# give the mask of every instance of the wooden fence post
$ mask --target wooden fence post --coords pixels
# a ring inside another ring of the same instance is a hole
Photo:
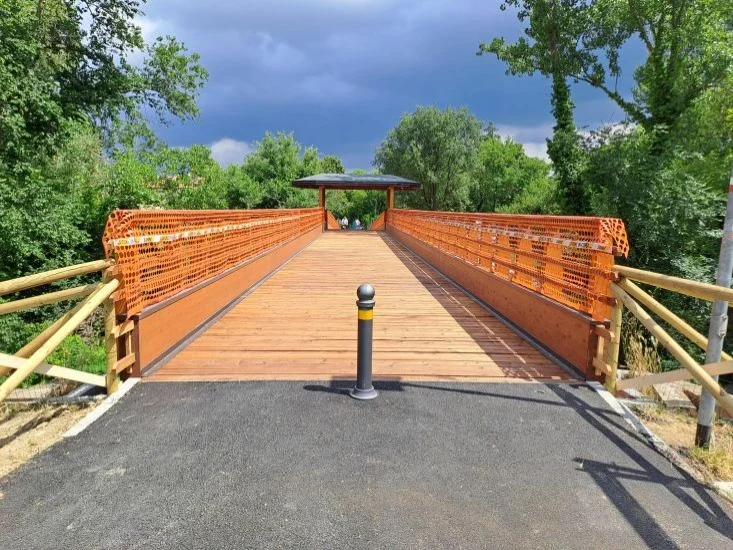
[[[615,304],[612,309],[610,329],[612,333],[611,341],[608,352],[608,363],[611,371],[606,375],[605,386],[610,392],[614,393],[616,389],[617,373],[619,358],[623,312],[623,304],[621,300],[615,298]]]
[[[118,389],[120,381],[119,376],[116,370],[116,364],[118,359],[117,340],[114,330],[116,325],[116,313],[113,295],[107,298],[104,302],[104,325],[105,333],[104,342],[106,362],[106,390],[109,395]],[[104,274],[103,279],[105,283],[113,279],[112,271],[108,269]]]

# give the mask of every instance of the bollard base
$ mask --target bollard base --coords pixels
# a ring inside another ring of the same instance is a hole
[[[378,392],[373,386],[367,389],[362,389],[355,387],[350,391],[349,395],[353,398],[360,400],[370,400],[375,398],[378,396]]]

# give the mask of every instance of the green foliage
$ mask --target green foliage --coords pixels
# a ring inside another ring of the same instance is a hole
[[[78,335],[71,335],[64,340],[57,350],[52,353],[48,359],[49,363],[68,367],[95,374],[104,374],[106,371],[106,357],[104,348],[100,339],[91,342],[87,342]]]
[[[525,35],[510,45],[502,37],[480,45],[478,54],[491,53],[508,65],[507,73],[512,75],[540,73],[546,76],[557,75],[584,82],[602,91],[622,109],[630,119],[649,131],[673,128],[679,119],[706,90],[722,81],[733,60],[733,2],[717,0],[594,0],[504,0],[501,9],[516,8],[518,20],[526,23]],[[631,39],[642,43],[648,56],[635,72],[636,85],[632,99],[627,99],[616,87],[621,71],[620,57],[623,48]],[[664,137],[664,133],[656,133],[656,139]]]
[[[690,172],[689,153],[675,149],[660,157],[654,152],[655,137],[638,128],[627,133],[605,138],[603,145],[589,150],[588,167],[584,174],[585,185],[592,192],[592,210],[600,215],[616,216],[625,220],[632,246],[630,259],[634,264],[665,273],[685,274],[684,265],[698,264],[704,258],[716,257],[724,194],[711,190],[710,183],[700,179]]]
[[[339,220],[345,216],[351,221],[359,219],[367,228],[376,217],[386,209],[386,197],[384,191],[348,190],[335,190],[327,192],[326,199],[326,206]]]
[[[243,167],[244,173],[253,181],[258,182],[262,191],[262,199],[257,206],[263,208],[277,208],[314,206],[318,204],[316,193],[312,190],[294,189],[291,182],[298,178],[322,172],[316,149],[308,148],[302,153],[303,148],[295,139],[293,135],[280,132],[274,135],[268,132],[257,145],[257,150],[246,158]]]
[[[320,164],[320,169],[322,173],[336,173],[341,174],[345,173],[344,167],[340,159],[333,155],[326,155],[321,159]]]
[[[592,24],[589,18],[592,10],[585,2],[574,0],[507,0],[502,5],[502,9],[512,6],[519,9],[518,18],[528,24],[525,33],[530,40],[521,36],[515,44],[507,44],[503,38],[495,38],[490,44],[480,44],[478,54],[491,53],[507,64],[507,73],[511,75],[540,73],[552,78],[551,106],[555,121],[552,139],[548,140],[548,155],[552,161],[558,184],[559,199],[565,213],[582,214],[588,212],[588,200],[579,178],[583,160],[579,145],[580,141],[573,119],[573,107],[567,77],[581,72],[584,66],[592,60],[592,56],[577,51],[577,37],[588,31]],[[614,64],[613,71],[619,70]]]
[[[227,200],[228,208],[239,209],[250,209],[256,207],[263,199],[263,191],[261,187],[249,177],[241,166],[236,166],[232,165],[225,170],[223,175],[226,186]]]
[[[53,152],[67,134],[69,121],[86,121],[105,131],[106,144],[112,145],[116,142],[112,131],[123,118],[144,125],[143,108],[165,123],[171,116],[184,119],[197,115],[195,97],[208,76],[196,54],[188,54],[184,45],[172,37],[158,38],[150,46],[144,43],[136,18],[142,17],[141,2],[134,0],[93,0],[82,2],[67,0],[0,0],[0,164],[10,171],[31,170],[35,160]],[[142,62],[132,63],[132,56],[142,56]]]
[[[47,359],[48,363],[95,374],[104,374],[106,370],[106,358],[102,340],[98,337],[91,342],[86,341],[78,335],[74,334],[65,339],[61,344]],[[44,329],[50,323],[40,323],[34,324],[24,322],[17,317],[10,324],[0,320],[0,351],[11,353],[16,351]],[[50,379],[36,373],[32,374],[24,380],[20,387],[28,387]],[[7,377],[0,377],[1,384]]]
[[[421,183],[420,191],[401,194],[400,198],[406,205],[433,210],[461,210],[467,206],[470,177],[476,163],[476,153],[482,137],[483,124],[465,109],[450,109],[441,110],[434,107],[418,107],[414,113],[403,115],[396,127],[391,130],[376,152],[373,164],[383,173],[401,176]]]
[[[511,203],[498,207],[496,211],[502,213],[523,214],[558,215],[562,210],[560,205],[557,200],[558,195],[557,180],[553,178],[542,177],[538,177],[529,180],[520,193],[515,197]]]
[[[509,206],[529,188],[535,190],[546,187],[549,181],[549,165],[543,161],[526,155],[522,145],[509,139],[503,140],[497,136],[491,136],[482,140],[478,148],[477,163],[471,178],[469,196],[471,209],[480,212],[493,212],[500,208]]]
[[[564,75],[557,73],[553,75],[553,84],[551,102],[556,123],[553,130],[553,137],[547,141],[547,151],[553,165],[554,171],[558,184],[559,199],[563,212],[570,214],[586,214],[589,208],[587,195],[580,179],[584,159],[580,149],[580,139],[573,120],[573,106],[570,96],[570,89]]]
[[[9,174],[0,167],[0,264],[0,279],[14,278],[23,274],[74,264],[83,259],[90,243],[90,237],[83,229],[87,217],[81,194],[73,182],[59,178],[48,178],[44,170],[34,169],[19,177]]]

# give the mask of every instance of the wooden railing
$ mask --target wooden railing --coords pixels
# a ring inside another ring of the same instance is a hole
[[[4,401],[32,372],[73,381],[103,387],[110,393],[117,388],[120,373],[128,369],[134,364],[135,357],[131,350],[129,334],[133,328],[131,320],[118,326],[115,311],[115,293],[119,286],[114,262],[110,260],[99,260],[0,282],[0,296],[12,294],[67,279],[102,271],[101,283],[88,284],[11,301],[0,304],[0,315],[17,312],[55,303],[83,298],[77,305],[49,326],[31,341],[14,354],[0,353],[0,375],[10,375],[0,386],[0,401]],[[85,372],[66,367],[45,363],[46,358],[100,306],[104,307],[106,375],[99,375]]]
[[[390,209],[388,213],[388,224],[414,238],[496,276],[550,298],[575,310],[591,315],[594,320],[602,321],[607,318],[611,299],[609,281],[615,255],[628,255],[628,242],[623,221],[613,218],[558,216],[539,216],[421,211],[417,210]]]
[[[376,231],[385,230],[385,212],[382,212],[372,223],[369,228],[370,231]]]
[[[327,229],[330,230],[340,230],[341,228],[339,223],[334,216],[330,211],[326,211],[327,213]]]
[[[306,234],[323,229],[325,211],[321,208],[300,209],[216,210],[116,210],[110,214],[102,237],[107,259],[114,259],[119,270],[120,282],[118,313],[125,313],[128,318],[141,312],[144,308],[158,303],[241,264],[282,246]]]
[[[703,350],[707,347],[708,339],[633,282],[634,281],[708,301],[721,300],[729,302],[733,300],[733,289],[622,266],[614,266],[612,269],[617,279],[610,286],[616,300],[612,310],[610,328],[597,327],[598,345],[596,357],[593,363],[598,373],[606,375],[606,386],[612,391],[648,386],[692,378],[712,394],[723,409],[733,415],[733,396],[729,395],[713,377],[733,372],[733,357],[726,353],[722,354],[723,362],[701,365],[656,321],[644,307]],[[617,380],[617,373],[623,313],[624,307],[639,321],[664,348],[682,365],[682,369]]]

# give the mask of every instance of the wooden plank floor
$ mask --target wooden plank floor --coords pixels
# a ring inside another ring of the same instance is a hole
[[[364,281],[376,287],[373,366],[375,379],[432,380],[568,380],[570,376],[447,280],[416,255],[384,233],[364,232],[327,232],[322,235],[151,376],[149,380],[172,381],[214,380],[292,379],[305,380],[354,378],[356,366],[356,288]]]

